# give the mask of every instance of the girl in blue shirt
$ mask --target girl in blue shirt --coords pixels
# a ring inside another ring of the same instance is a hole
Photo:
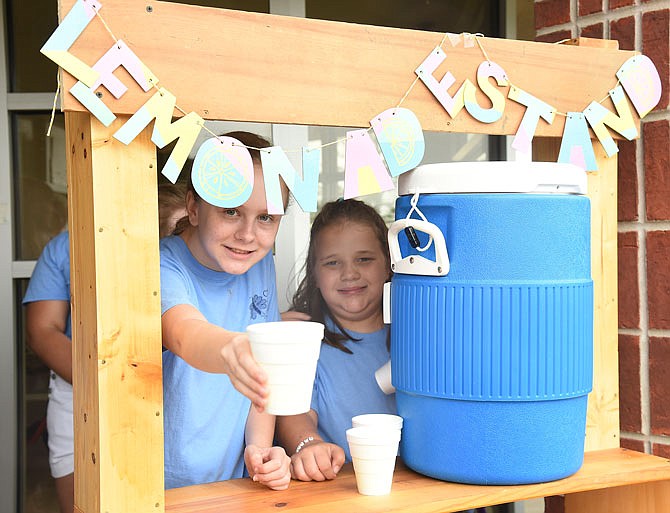
[[[226,134],[250,149],[254,167],[254,181],[251,196],[243,205],[233,208],[220,208],[208,203],[197,195],[191,183],[186,198],[187,217],[178,223],[174,236],[161,241],[161,296],[163,352],[163,370],[165,441],[165,486],[169,488],[243,477],[245,463],[251,477],[273,489],[285,489],[290,481],[289,460],[282,448],[272,447],[275,417],[261,413],[267,400],[266,375],[253,359],[245,329],[248,324],[279,320],[272,249],[282,216],[268,214],[259,148],[268,147],[269,143],[256,135],[243,132]],[[286,186],[282,184],[284,197],[289,196]]]
[[[383,320],[382,303],[384,283],[390,279],[390,262],[387,239],[387,226],[375,210],[361,201],[350,199],[327,203],[314,220],[305,267],[305,275],[293,299],[291,310],[283,315],[284,319],[311,319],[324,324],[326,329],[318,363],[310,411],[305,414],[277,418],[277,435],[280,442],[292,456],[291,472],[295,479],[320,481],[334,478],[345,461],[351,461],[345,433],[351,426],[352,416],[367,413],[396,413],[395,396],[384,394],[375,382],[374,372],[389,359],[389,331]]]

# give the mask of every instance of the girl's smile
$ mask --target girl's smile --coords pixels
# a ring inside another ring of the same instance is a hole
[[[196,199],[191,192],[187,196],[187,208],[191,226],[182,235],[192,254],[201,264],[210,269],[233,274],[243,274],[262,259],[273,247],[281,216],[268,214],[262,170],[260,165],[254,165],[254,185],[251,196],[243,205],[233,208],[223,208],[212,205],[201,199]]]
[[[324,227],[319,234],[315,248],[315,271],[316,283],[333,316],[347,329],[361,333],[368,333],[381,329],[383,323],[381,306],[383,286],[388,277],[387,261],[382,247],[372,228],[368,225],[353,221],[345,222]]]

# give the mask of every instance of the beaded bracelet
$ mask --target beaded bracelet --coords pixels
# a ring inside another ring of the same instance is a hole
[[[294,454],[298,454],[307,444],[315,440],[313,436],[309,436],[304,439],[298,444],[294,453]]]

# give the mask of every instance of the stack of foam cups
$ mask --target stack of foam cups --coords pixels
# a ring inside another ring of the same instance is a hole
[[[352,419],[352,428],[347,430],[346,434],[354,468],[358,492],[363,495],[388,495],[391,490],[403,419],[399,416],[386,414],[367,414],[357,416]]]

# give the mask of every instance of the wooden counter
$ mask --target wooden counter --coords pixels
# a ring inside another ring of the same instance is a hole
[[[623,449],[610,449],[586,453],[583,467],[574,475],[564,479],[547,483],[516,486],[474,486],[438,481],[413,472],[400,463],[396,467],[392,492],[389,496],[373,497],[358,495],[352,465],[346,465],[335,480],[321,483],[293,481],[287,491],[271,491],[247,479],[241,479],[175,489],[166,491],[166,511],[174,513],[244,513],[279,512],[283,511],[325,513],[365,513],[384,512],[429,513],[460,511],[466,509],[554,495],[575,494],[586,500],[583,512],[590,513],[604,512],[613,513],[670,513],[670,461],[662,458]],[[602,491],[595,500],[588,501],[589,496],[581,492]],[[619,491],[610,502],[607,498],[613,489]],[[630,496],[634,509],[627,505],[626,498]],[[650,488],[638,489],[638,485],[652,484]],[[640,493],[646,500],[641,502]]]

